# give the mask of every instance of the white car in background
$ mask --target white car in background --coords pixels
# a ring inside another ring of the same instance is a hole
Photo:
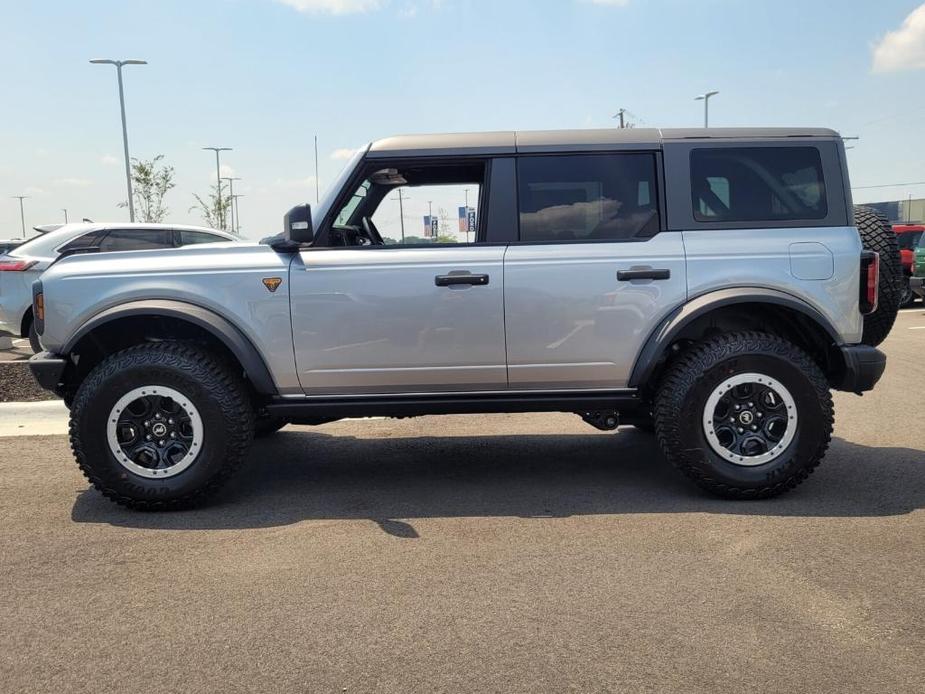
[[[33,325],[32,310],[32,284],[62,253],[90,253],[175,248],[196,244],[235,241],[239,239],[228,232],[202,227],[174,225],[135,223],[75,223],[62,225],[50,231],[38,227],[41,234],[0,255],[0,331],[28,338],[34,352],[41,350]]]

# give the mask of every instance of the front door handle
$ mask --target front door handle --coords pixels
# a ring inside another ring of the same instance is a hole
[[[437,275],[435,278],[435,286],[442,287],[457,285],[462,285],[483,286],[489,284],[489,275],[483,274],[457,273],[459,274]]]
[[[617,272],[617,277],[618,281],[644,280],[666,280],[670,278],[670,269],[636,269],[634,270],[621,270]]]

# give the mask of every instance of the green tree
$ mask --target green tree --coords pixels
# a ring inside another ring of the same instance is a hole
[[[228,217],[232,201],[229,195],[226,196],[223,189],[220,193],[217,186],[213,185],[206,201],[197,194],[193,195],[197,203],[191,207],[189,211],[198,211],[209,228],[222,229],[222,221]]]
[[[165,203],[165,197],[168,192],[175,187],[174,180],[174,168],[161,163],[165,155],[158,155],[150,160],[131,159],[131,171],[135,211],[137,220],[141,222],[157,223],[164,222],[170,210]],[[127,202],[121,202],[119,207],[128,207]]]

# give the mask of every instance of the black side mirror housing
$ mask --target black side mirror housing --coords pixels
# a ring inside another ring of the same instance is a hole
[[[308,203],[292,207],[284,217],[284,229],[282,235],[274,239],[270,244],[275,250],[283,252],[294,252],[303,246],[310,245],[314,240],[314,233],[312,220],[311,207]]]

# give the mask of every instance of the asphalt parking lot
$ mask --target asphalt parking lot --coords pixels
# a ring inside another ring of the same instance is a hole
[[[501,415],[341,422],[315,428],[291,427],[254,447],[249,465],[213,506],[167,515],[123,511],[90,490],[73,463],[64,435],[0,437],[0,690],[13,692],[234,691],[314,692],[435,691],[921,692],[925,679],[925,426],[921,415],[925,376],[925,309],[904,310],[883,347],[891,359],[880,388],[862,398],[838,393],[836,432],[828,457],[809,481],[784,498],[760,502],[723,502],[698,493],[665,464],[651,437],[626,427],[615,433],[596,432],[572,415]]]

